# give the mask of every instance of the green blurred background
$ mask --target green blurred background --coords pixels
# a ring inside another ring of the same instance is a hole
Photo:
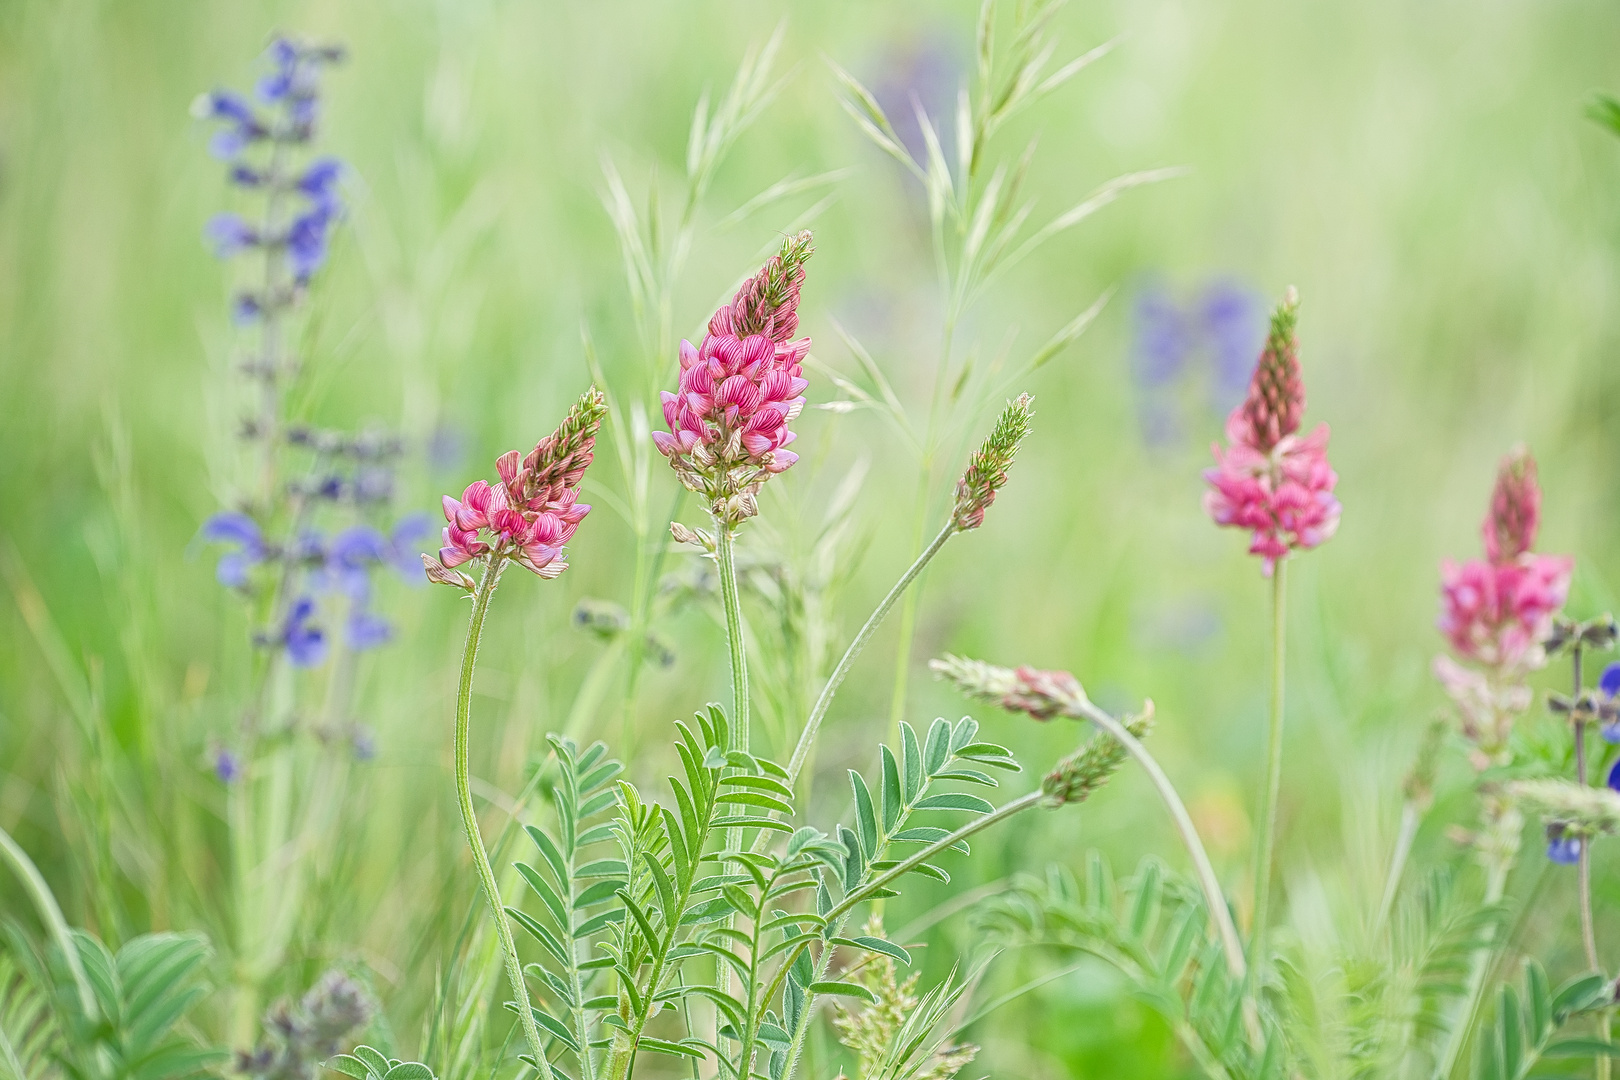
[[[695,337],[717,298],[813,207],[816,246],[801,316],[823,370],[860,372],[833,321],[863,342],[914,415],[925,413],[936,372],[941,307],[921,187],[867,142],[839,106],[829,58],[905,109],[910,91],[937,113],[972,70],[973,3],[537,3],[351,0],[319,4],[6,0],[0,7],[0,407],[0,820],[38,859],[72,919],[107,935],[188,926],[230,941],[210,899],[224,886],[224,796],[208,755],[239,713],[249,650],[242,606],[216,584],[198,526],[239,491],[228,272],[199,242],[204,221],[234,199],[187,108],[201,89],[251,83],[255,57],[276,30],[347,43],[351,58],[328,78],[323,147],[350,162],[350,216],[316,291],[298,412],[316,423],[400,429],[418,448],[402,471],[402,505],[432,511],[507,448],[532,444],[588,381],[582,325],[618,395],[656,403],[603,193],[606,157],[640,203],[653,183],[676,205],[691,113],[702,93],[721,94],[745,52],[783,23],[782,91],[736,145],[697,212],[694,253],[673,296],[675,332]],[[1471,556],[1497,457],[1521,440],[1538,454],[1546,493],[1542,549],[1576,554],[1575,613],[1611,608],[1620,584],[1615,285],[1620,253],[1620,144],[1582,115],[1594,88],[1616,86],[1620,10],[1595,2],[1116,0],[1061,12],[1062,58],[1118,36],[1117,49],[1014,123],[997,147],[1007,160],[1040,137],[1027,185],[1043,221],[1119,172],[1184,164],[1187,176],[1134,191],[1003,277],[960,324],[955,357],[1019,362],[1110,287],[1119,290],[1086,335],[1029,379],[1037,427],[983,530],[953,542],[930,569],[919,609],[907,718],[973,715],[1038,771],[1080,734],[968,708],[922,666],[942,651],[1074,670],[1105,705],[1157,702],[1156,750],[1192,806],[1230,890],[1242,898],[1264,739],[1266,588],[1239,535],[1214,529],[1200,509],[1201,473],[1222,418],[1196,371],[1172,388],[1143,379],[1138,302],[1159,286],[1186,304],[1209,282],[1234,283],[1266,304],[1296,283],[1311,422],[1328,421],[1345,517],[1338,537],[1292,570],[1289,730],[1280,865],[1295,930],[1304,938],[1361,917],[1375,901],[1406,767],[1442,697],[1428,675],[1439,558]],[[349,774],[344,809],[280,993],[336,958],[370,971],[404,1049],[412,1049],[475,885],[465,871],[448,774],[453,681],[464,612],[447,592],[389,584],[380,605],[399,621],[398,641],[364,661],[361,710],[379,754]],[[911,556],[916,462],[874,410],[809,411],[800,423],[802,463],[775,483],[744,549],[818,580],[833,657]],[[567,575],[504,589],[482,660],[474,774],[515,793],[546,731],[561,727],[603,642],[569,624],[582,598],[627,599],[632,534],[611,505],[619,467],[604,451]],[[1165,1026],[1100,968],[1081,967],[979,1025],[983,1072],[1022,1077],[1192,1075]],[[706,601],[680,605],[658,628],[677,660],[644,676],[635,708],[621,707],[623,671],[586,721],[650,788],[669,769],[668,723],[727,693],[723,630]],[[1122,875],[1147,852],[1182,863],[1153,794],[1130,769],[1093,801],[986,839],[955,873],[961,888],[1104,850]],[[857,666],[818,755],[814,807],[827,822],[844,812],[843,768],[868,765],[888,715],[896,627],[890,624]],[[1444,826],[1470,817],[1466,770],[1451,759],[1418,859],[1460,862]],[[860,462],[869,469],[831,574],[810,543],[833,491]],[[1569,950],[1569,890],[1551,886],[1538,907],[1536,944]],[[739,217],[732,212],[782,177],[837,171],[836,181]],[[959,916],[937,929],[927,971],[937,978],[972,938]],[[1012,986],[1042,969],[1038,957],[1010,957],[992,977]],[[954,443],[933,481],[938,513],[962,458]],[[888,913],[893,926],[943,895],[919,888]],[[677,484],[655,459],[650,502],[661,513]],[[1143,418],[1168,401],[1176,422],[1155,438]],[[817,373],[811,403],[843,397]],[[33,918],[8,881],[6,910]],[[1620,881],[1599,859],[1600,897]]]

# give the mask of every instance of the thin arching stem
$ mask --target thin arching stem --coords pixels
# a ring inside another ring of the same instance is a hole
[[[826,682],[807,719],[788,765],[788,785],[793,786],[804,767],[832,701],[853,664],[890,611],[932,559],[957,530],[954,522],[948,522],[905,572],[878,605],[855,636]]]
[[[457,701],[455,741],[455,776],[458,798],[466,839],[493,919],[524,1036],[542,1076],[548,1073],[549,1067],[524,980],[521,963],[497,883],[482,841],[471,795],[469,757],[470,706],[476,659],[489,604],[506,561],[498,555],[491,555],[476,590],[462,661]]]
[[[1190,816],[1173,784],[1146,747],[1120,722],[1105,711],[1086,701],[1077,710],[1079,717],[1091,721],[1121,744],[1145,771],[1163,801],[1194,864],[1195,874],[1205,895],[1206,903],[1219,934],[1229,971],[1234,979],[1241,982],[1246,973],[1242,944],[1211,862]]]

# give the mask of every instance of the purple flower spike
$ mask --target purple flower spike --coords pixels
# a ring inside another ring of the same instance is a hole
[[[299,667],[316,667],[325,662],[328,649],[325,633],[321,628],[311,625],[309,621],[315,610],[315,601],[309,597],[303,597],[296,601],[288,615],[282,634],[282,642],[293,665]]]
[[[1553,863],[1561,865],[1575,865],[1579,860],[1583,842],[1581,837],[1567,834],[1560,825],[1549,829],[1547,849],[1547,856]]]
[[[337,535],[327,553],[327,575],[333,587],[351,599],[362,602],[368,598],[370,589],[370,571],[373,565],[386,561],[391,553],[389,541],[373,527],[362,525],[353,527]]]
[[[1612,790],[1620,793],[1620,760],[1617,760],[1608,773],[1606,784]]]

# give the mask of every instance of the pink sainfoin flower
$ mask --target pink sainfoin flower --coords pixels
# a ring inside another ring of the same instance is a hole
[[[797,309],[806,261],[813,252],[809,231],[788,239],[779,252],[712,317],[701,346],[681,341],[678,391],[660,394],[669,431],[652,433],[656,446],[670,461],[685,486],[705,497],[716,520],[733,525],[757,513],[755,494],[764,481],[794,464],[798,456],[787,448],[796,438],[788,426],[804,408],[807,383],[800,371],[811,340],[791,340],[798,324]]]
[[[1260,357],[1244,402],[1234,409],[1226,423],[1227,448],[1213,447],[1217,466],[1204,474],[1211,488],[1204,495],[1205,510],[1218,525],[1245,529],[1253,533],[1249,553],[1262,556],[1264,572],[1269,576],[1277,560],[1286,557],[1291,550],[1313,548],[1331,538],[1339,526],[1341,507],[1333,492],[1337,478],[1326,457],[1329,429],[1324,423],[1302,438],[1297,435],[1306,403],[1295,333],[1297,321],[1298,294],[1291,288],[1273,316],[1268,341]]]
[[[603,395],[593,387],[577,402],[556,431],[538,443],[526,458],[514,449],[497,459],[498,482],[492,485],[480,479],[467,487],[459,500],[446,495],[443,499],[446,524],[438,557],[422,556],[429,580],[471,589],[474,582],[455,567],[484,556],[511,560],[543,578],[555,578],[566,568],[561,551],[592,507],[578,501],[580,479],[593,457],[594,440],[606,411]]]
[[[1530,705],[1531,695],[1524,676],[1546,663],[1542,645],[1566,599],[1574,562],[1569,556],[1541,555],[1533,551],[1539,524],[1541,494],[1533,458],[1521,447],[1503,459],[1482,530],[1486,558],[1441,564],[1441,612],[1436,624],[1449,642],[1455,657],[1437,657],[1434,672],[1460,711],[1464,732],[1487,756],[1497,753],[1505,744],[1514,717]]]

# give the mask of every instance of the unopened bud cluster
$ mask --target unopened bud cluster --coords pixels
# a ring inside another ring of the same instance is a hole
[[[1030,433],[1033,414],[1031,395],[1022,394],[1007,406],[1001,414],[991,435],[971,458],[967,468],[957,484],[953,512],[953,521],[957,530],[962,531],[978,528],[1001,487],[1007,482],[1009,469],[1022,441]]]
[[[810,346],[810,339],[790,340],[798,325],[797,309],[806,261],[812,253],[811,234],[805,231],[787,240],[780,251],[737,291],[732,301],[714,314],[700,348],[683,339],[680,349],[681,372],[677,391],[660,394],[668,432],[653,432],[654,445],[668,458],[684,486],[704,497],[715,520],[732,526],[758,513],[756,494],[765,481],[795,464],[798,456],[787,448],[797,436],[787,426],[804,410],[807,383],[801,367]]]
[[[1300,427],[1306,402],[1296,335],[1299,302],[1297,292],[1291,285],[1272,316],[1267,342],[1257,364],[1241,413],[1248,427],[1248,443],[1263,453],[1269,453],[1283,438],[1293,435]]]
[[[475,586],[469,576],[453,568],[485,555],[511,559],[542,578],[555,578],[566,568],[561,551],[592,507],[577,501],[584,470],[591,463],[596,434],[607,411],[602,393],[593,387],[578,400],[557,430],[539,442],[526,458],[513,449],[496,460],[499,482],[493,485],[479,479],[466,488],[460,500],[445,495],[442,502],[447,523],[438,557],[421,556],[429,580],[470,590]]]
[[[1128,755],[1127,749],[1107,732],[1098,732],[1074,755],[1060,761],[1042,782],[1042,791],[1054,805],[1080,802],[1106,783],[1123,764]],[[1120,723],[1134,736],[1140,739],[1150,733],[1154,723],[1154,710],[1150,702],[1141,714],[1122,717]]]

